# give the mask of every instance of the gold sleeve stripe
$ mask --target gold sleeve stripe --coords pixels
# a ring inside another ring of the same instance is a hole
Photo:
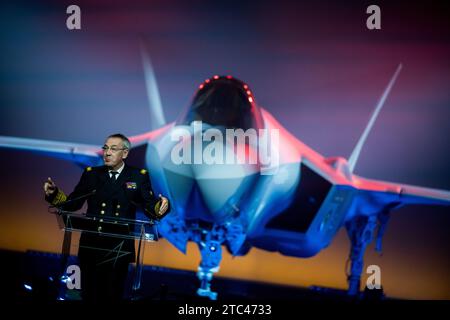
[[[64,192],[59,189],[58,188],[58,192],[54,199],[53,198],[52,205],[58,205],[63,202],[66,201],[67,197],[64,193]]]

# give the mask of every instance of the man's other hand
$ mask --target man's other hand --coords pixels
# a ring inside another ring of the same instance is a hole
[[[169,203],[168,199],[160,194],[159,193],[159,197],[161,202],[160,208],[158,214],[160,216],[164,215],[168,209]]]

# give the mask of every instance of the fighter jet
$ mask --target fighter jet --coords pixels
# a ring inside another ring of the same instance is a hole
[[[143,51],[143,65],[152,119],[151,125],[153,130],[130,138],[133,148],[146,145],[145,162],[156,192],[166,195],[172,203],[172,210],[158,225],[160,234],[185,254],[188,241],[197,243],[202,258],[196,274],[201,282],[196,294],[215,300],[218,293],[211,290],[212,275],[219,270],[223,246],[234,256],[246,255],[252,247],[279,252],[283,255],[304,258],[314,256],[329,245],[341,227],[345,227],[351,243],[348,291],[349,295],[358,295],[365,249],[372,241],[376,240],[376,250],[381,250],[381,241],[391,212],[402,206],[413,204],[450,205],[450,191],[439,190],[363,178],[353,173],[362,147],[378,115],[402,68],[400,63],[379,100],[367,126],[349,158],[323,156],[292,135],[266,110],[259,106],[249,85],[229,75],[211,77],[200,84],[189,107],[176,121],[166,124],[154,73],[148,56]],[[61,158],[83,166],[102,165],[102,151],[100,146],[63,142],[1,136],[0,147],[21,149],[43,153],[48,156]]]

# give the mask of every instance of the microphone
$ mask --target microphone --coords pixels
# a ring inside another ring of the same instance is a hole
[[[75,198],[67,200],[57,205],[52,205],[48,208],[56,208],[60,209],[63,206],[73,202],[76,201],[86,198],[87,198],[95,194],[97,190],[95,189],[88,193]]]

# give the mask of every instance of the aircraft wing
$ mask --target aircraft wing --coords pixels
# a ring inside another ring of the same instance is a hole
[[[81,166],[97,166],[102,164],[102,150],[100,145],[93,145],[40,139],[24,138],[4,136],[0,136],[0,148],[6,148],[30,151],[52,157],[70,161]],[[146,144],[159,136],[174,124],[170,123],[162,128],[130,137],[129,139],[132,145],[132,149]]]
[[[14,137],[0,136],[0,147],[13,149],[24,150],[70,161],[82,166],[96,166],[102,164],[102,150],[100,146],[77,143],[62,142],[58,141],[38,139],[22,138]]]
[[[382,206],[393,206],[398,207],[406,205],[445,205],[450,206],[450,191],[415,186],[411,185],[394,183],[362,178],[354,175],[354,185],[358,190],[358,195],[357,197],[375,205],[379,208]]]

